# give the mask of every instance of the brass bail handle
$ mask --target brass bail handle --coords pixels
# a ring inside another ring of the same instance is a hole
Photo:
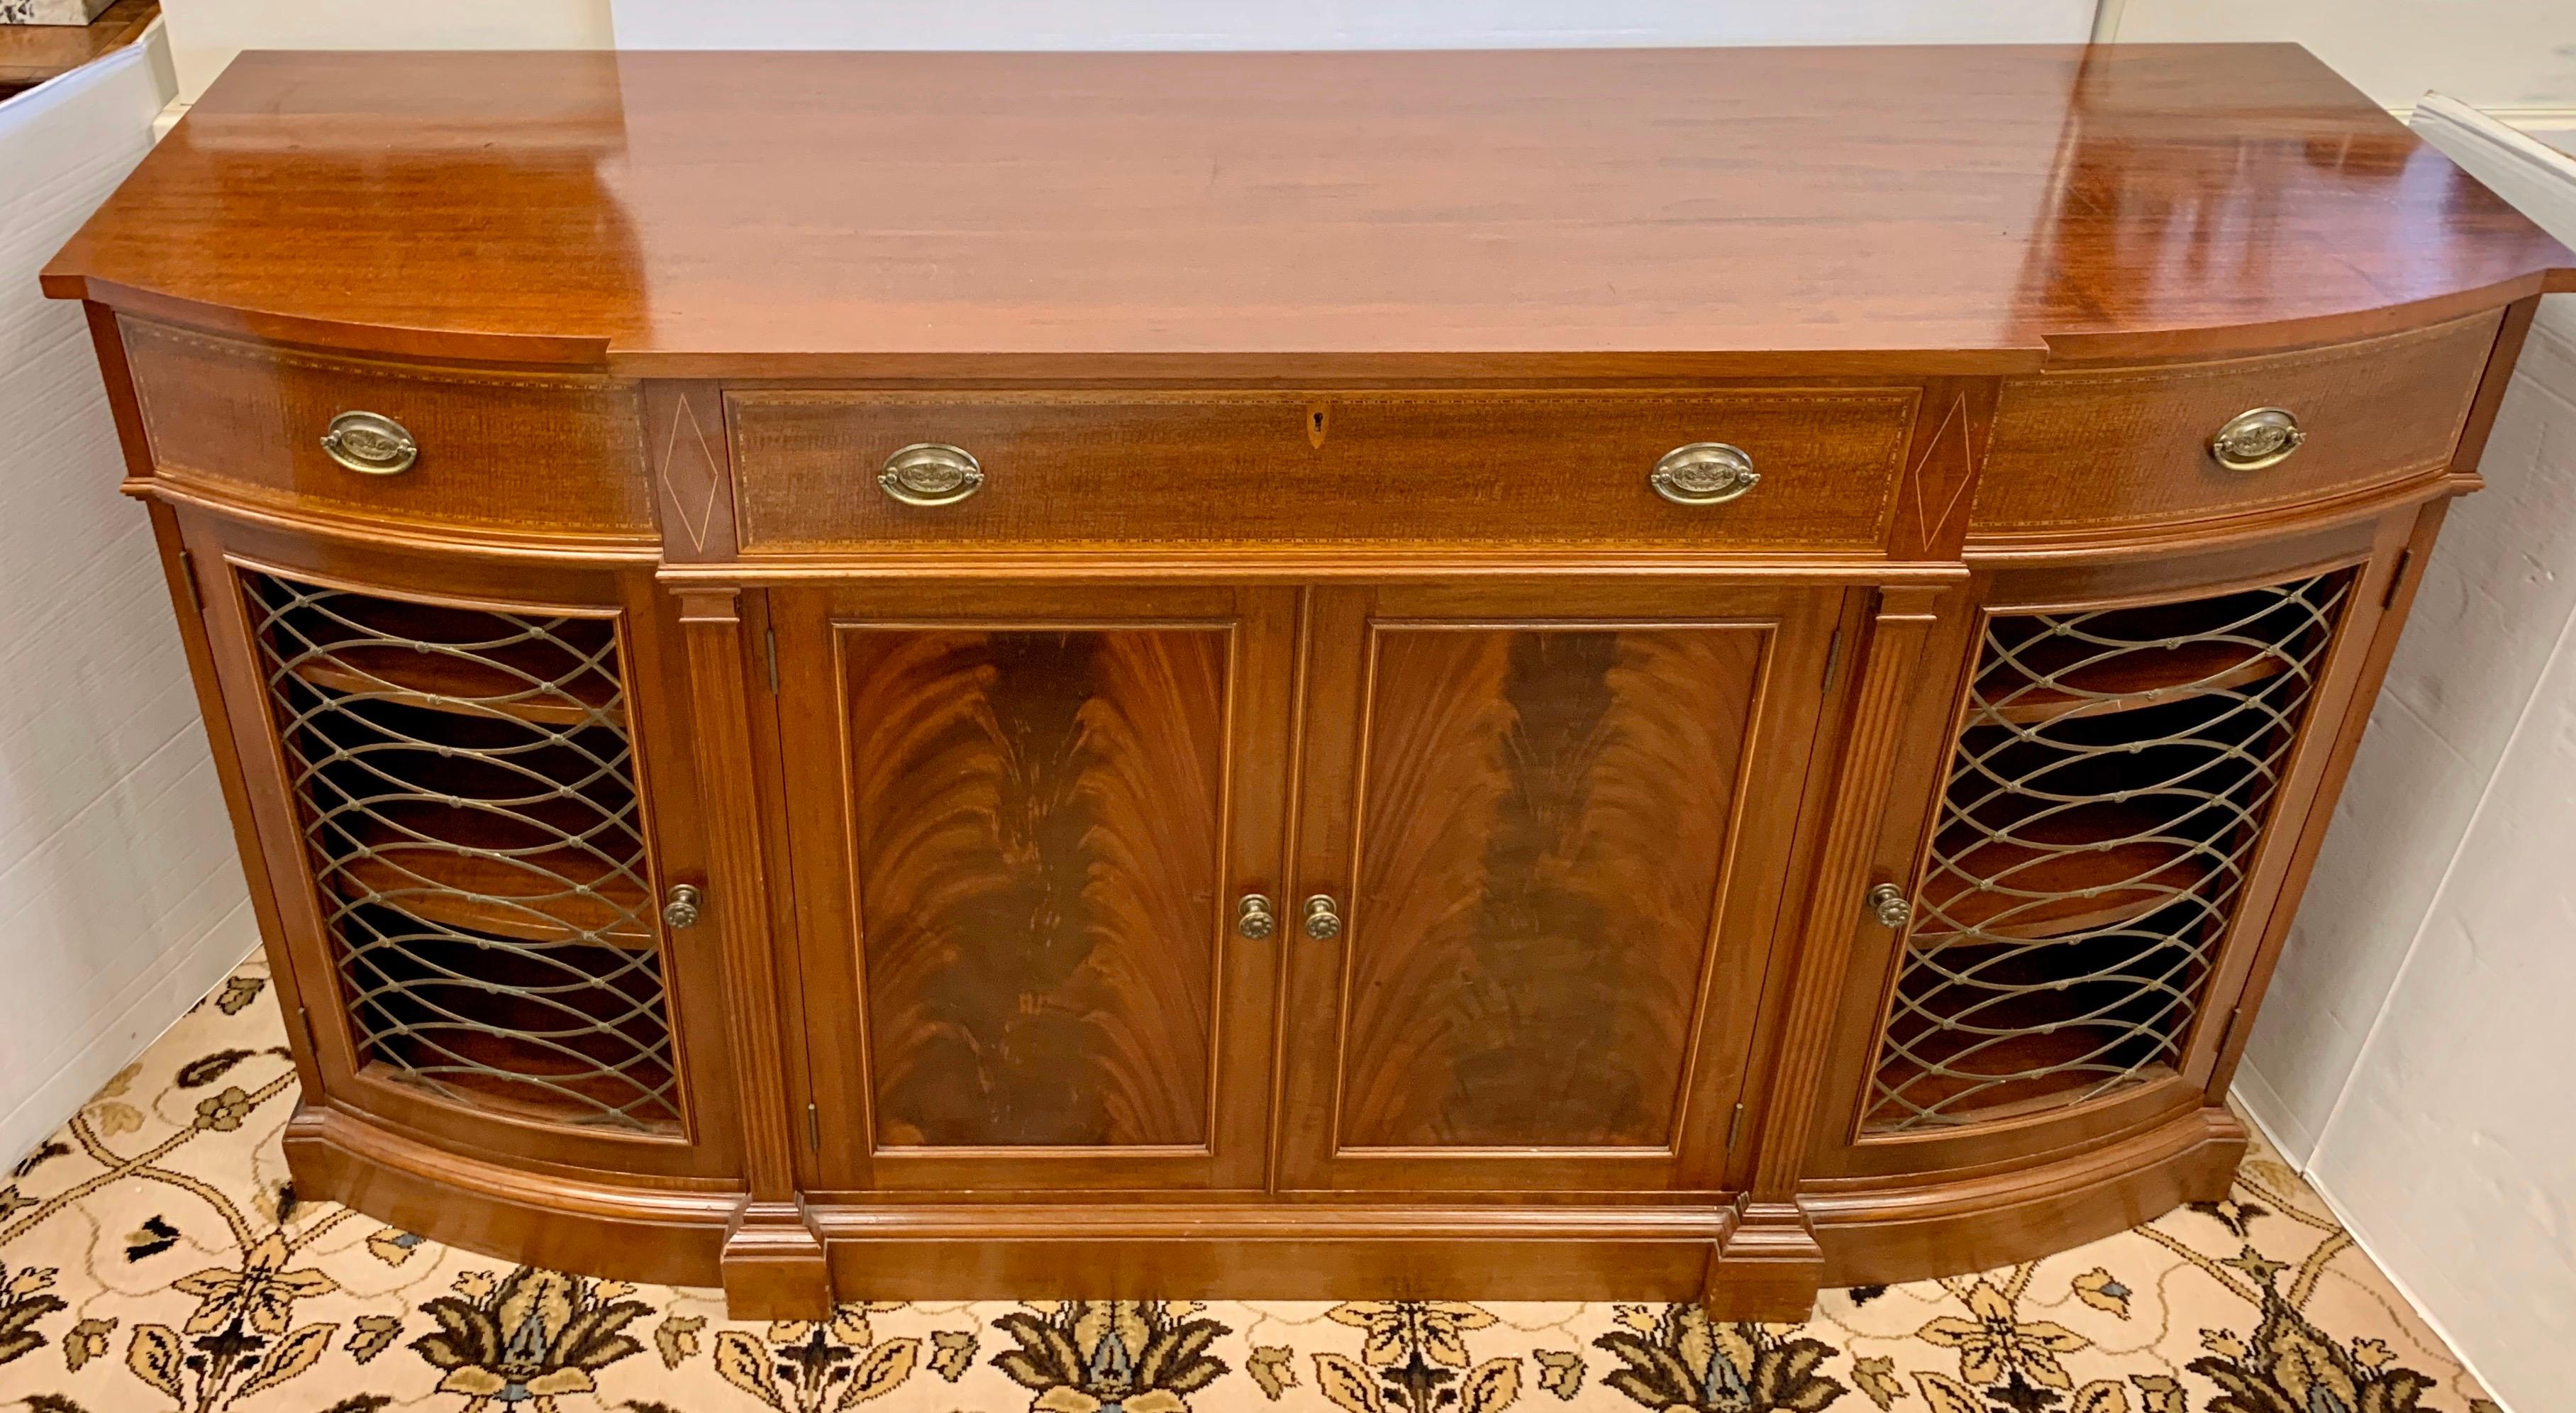
[[[1666,500],[1685,506],[1710,506],[1736,500],[1753,490],[1762,479],[1745,450],[1727,443],[1701,442],[1677,447],[1660,458],[1649,477],[1651,487]]]
[[[2217,465],[2233,471],[2255,471],[2277,465],[2298,450],[2307,437],[2293,413],[2278,407],[2262,407],[2243,412],[2225,422],[2209,437],[2208,452]]]
[[[392,476],[410,469],[418,459],[419,445],[405,427],[389,416],[355,409],[334,416],[319,441],[328,456],[341,467],[365,475]]]
[[[978,493],[986,476],[975,456],[949,444],[923,443],[904,447],[887,457],[877,480],[883,493],[900,503],[920,507],[937,507],[958,503]]]

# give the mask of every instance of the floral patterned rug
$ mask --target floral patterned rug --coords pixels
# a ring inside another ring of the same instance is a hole
[[[1635,1413],[1635,1409],[1818,1413],[2496,1413],[2496,1409],[2288,1168],[2267,1153],[2246,1162],[2232,1195],[2062,1255],[1977,1277],[1827,1292],[1814,1319],[1798,1327],[1710,1324],[1693,1307],[1499,1302],[883,1304],[845,1305],[827,1322],[728,1323],[716,1291],[632,1285],[528,1269],[420,1239],[335,1205],[295,1199],[278,1145],[294,1083],[263,967],[254,961],[231,977],[0,1184],[0,1407],[59,1413],[442,1410],[446,1413],[847,1413],[1336,1413]]]

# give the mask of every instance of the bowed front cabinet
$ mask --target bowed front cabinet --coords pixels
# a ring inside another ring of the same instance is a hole
[[[2478,485],[2477,457],[2535,303],[2576,260],[2294,47],[1289,55],[244,55],[47,270],[49,291],[84,301],[131,474],[155,526],[301,1072],[287,1149],[301,1191],[506,1259],[725,1288],[738,1315],[814,1314],[832,1300],[1009,1294],[1703,1298],[1722,1313],[1794,1317],[1817,1290],[2026,1260],[2224,1190],[2246,1139],[2222,1098],[2447,500]]]

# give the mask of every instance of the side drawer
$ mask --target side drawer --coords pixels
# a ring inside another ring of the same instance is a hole
[[[119,324],[157,475],[236,503],[347,518],[510,534],[519,538],[650,538],[655,527],[649,489],[640,466],[640,417],[633,385],[593,375],[487,371],[379,362],[300,352],[127,318]],[[335,418],[348,412],[373,412],[400,424],[417,444],[417,459],[399,473],[371,475],[333,461],[322,443]]]
[[[2341,496],[2434,473],[2449,463],[2499,328],[2500,311],[2421,329],[2326,348],[2205,363],[2036,375],[2006,380],[1972,518],[1970,540],[2025,539],[2218,519]],[[2214,459],[2209,439],[2231,417],[2265,407],[2290,412],[2306,438],[2288,457],[2259,470],[2231,470]]]
[[[1509,542],[1874,552],[1884,547],[1892,494],[1919,394],[1911,388],[1686,391],[1239,393],[734,390],[727,395],[743,553],[768,556],[895,548],[1191,543]],[[1668,451],[1697,442],[1725,443],[1745,451],[1760,479],[1749,493],[1719,504],[1680,505],[1659,495],[1649,478]],[[972,494],[941,506],[905,504],[878,484],[889,455],[919,443],[951,444],[976,458],[984,479]]]

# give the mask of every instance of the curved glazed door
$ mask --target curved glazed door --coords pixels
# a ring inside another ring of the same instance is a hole
[[[1713,1190],[1721,1187],[1764,965],[1770,952],[1841,591],[1626,584],[1321,590],[1315,599],[1290,990],[1281,1185],[1292,1189],[1524,1190]],[[1310,909],[1339,923],[1306,928]]]
[[[671,926],[661,908],[671,886],[705,883],[694,767],[674,704],[685,699],[669,606],[646,573],[597,569],[524,570],[459,556],[371,548],[360,556],[320,539],[193,511],[178,520],[259,847],[257,857],[326,1101],[456,1150],[613,1171],[718,1180],[735,1171],[737,1134],[715,926]]]
[[[1933,649],[1950,665],[1916,702],[1909,740],[1874,873],[1907,891],[1912,915],[1897,929],[1856,918],[1854,953],[1809,1171],[1827,1182],[1957,1169],[2102,1143],[2224,1099],[2228,1062],[2296,895],[2297,858],[2330,804],[2329,761],[2368,706],[2371,649],[2392,631],[2384,614],[2416,517],[2413,512],[2246,549],[2143,565],[2019,569],[1980,580],[1976,604],[1946,624]]]
[[[1294,591],[1219,588],[1026,590],[919,586],[774,591],[782,722],[821,1189],[1259,1188],[1265,1155],[1274,943],[1235,932],[1237,895],[1276,892]]]

